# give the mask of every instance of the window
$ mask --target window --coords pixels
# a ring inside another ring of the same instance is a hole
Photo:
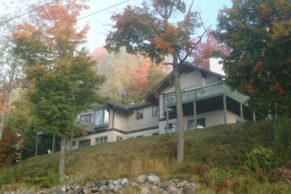
[[[89,122],[93,121],[92,120],[92,114],[85,114],[80,116],[80,121]]]
[[[136,120],[144,119],[143,118],[143,109],[140,109],[136,110]]]
[[[167,133],[173,133],[177,132],[178,128],[178,127],[177,123],[169,123],[169,125]],[[167,131],[167,127],[166,125],[166,129]]]
[[[103,137],[97,137],[95,140],[97,145],[98,144],[103,144],[108,142],[108,137],[106,136],[101,136]]]
[[[138,135],[140,136],[136,136],[136,138],[140,138],[145,136],[142,135]]]
[[[116,136],[116,140],[118,141],[122,141],[123,139],[124,138],[120,136]]]
[[[151,135],[156,136],[154,135],[159,135],[158,131],[157,133],[154,133]]]
[[[200,118],[198,119],[197,120],[197,126],[201,126],[206,127],[206,125],[205,118]]]
[[[201,126],[205,127],[206,126],[205,122],[205,118],[200,118],[196,120],[196,122],[197,126]],[[189,120],[188,123],[188,129],[190,130],[196,128],[196,126],[194,124],[194,120]]]
[[[87,140],[80,140],[79,143],[79,148],[88,147],[90,146],[90,139],[85,139]]]
[[[109,122],[109,114],[108,110],[104,109],[100,110],[97,110],[95,113],[95,125],[99,125],[108,124]]]
[[[158,117],[159,115],[159,107],[157,106],[152,106],[152,117]]]
[[[72,141],[71,146],[74,147],[76,146],[76,141]]]

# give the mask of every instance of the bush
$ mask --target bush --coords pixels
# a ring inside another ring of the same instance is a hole
[[[261,170],[265,172],[268,171],[272,168],[276,167],[277,166],[277,162],[275,158],[274,152],[271,149],[262,147],[257,147],[259,148],[255,148],[248,154],[247,155],[247,159],[245,163],[246,167],[252,171],[256,171]]]
[[[23,140],[22,136],[15,131],[7,130],[8,129],[4,130],[3,136],[0,142],[0,168],[2,168],[4,166],[12,164],[20,161],[21,157],[20,150],[21,152],[22,140]]]

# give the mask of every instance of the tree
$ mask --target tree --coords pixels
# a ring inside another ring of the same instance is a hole
[[[96,66],[97,72],[105,75],[106,80],[99,90],[100,96],[118,101],[124,103],[128,103],[137,102],[141,101],[146,94],[148,92],[165,76],[168,71],[166,68],[167,66],[153,64],[149,59],[137,54],[138,55],[134,55],[128,54],[123,48],[119,53],[115,54],[110,54],[103,48],[97,48],[90,54],[95,58],[97,62]]]
[[[213,35],[211,30],[208,30],[207,33],[206,40],[201,42],[193,52],[193,63],[202,67],[206,69],[210,69],[210,63],[209,61],[211,57],[219,57],[222,55],[228,55],[229,51],[230,52],[228,48],[223,44],[216,40]]]
[[[0,28],[0,37],[1,35],[0,42],[0,92],[2,96],[2,111],[0,125],[0,139],[1,141],[3,131],[7,123],[8,119],[8,106],[10,102],[10,98],[12,91],[17,88],[21,87],[20,80],[23,80],[22,66],[22,62],[18,57],[13,54],[13,46],[11,34],[15,28],[15,24],[12,22],[7,22],[7,18],[13,16],[7,15],[0,17],[0,19],[3,23]]]
[[[181,96],[179,68],[188,58],[200,43],[207,29],[203,29],[204,32],[199,36],[196,35],[197,29],[202,26],[199,20],[199,13],[191,11],[191,9],[193,2],[188,10],[186,10],[186,4],[181,0],[152,0],[150,3],[144,2],[141,7],[137,7],[127,6],[124,10],[122,14],[115,14],[111,17],[114,22],[114,31],[111,31],[107,37],[105,48],[110,51],[118,52],[121,47],[125,47],[127,52],[132,53],[139,53],[148,57],[157,63],[161,62],[165,56],[171,55],[173,58],[173,67],[175,83],[176,104],[177,116],[179,130],[178,135],[177,162],[179,163],[183,162],[184,154],[184,135],[183,114]],[[179,22],[177,18],[183,18]]]
[[[15,41],[15,53],[25,61],[25,72],[30,83],[29,94],[30,101],[32,105],[32,113],[35,119],[35,123],[39,131],[47,132],[61,137],[61,147],[59,165],[60,180],[63,181],[65,177],[65,154],[67,139],[76,133],[78,127],[74,122],[78,113],[89,108],[89,107],[95,100],[95,96],[96,86],[101,83],[102,77],[97,76],[93,70],[93,66],[95,62],[81,46],[85,41],[85,37],[87,30],[87,26],[79,31],[77,29],[77,16],[86,6],[75,1],[57,1],[40,9],[37,9],[34,18],[35,23],[21,23],[13,34]]]
[[[291,73],[290,59],[291,53],[291,18],[291,4],[289,0],[234,0],[232,8],[225,8],[220,12],[218,20],[219,24],[215,35],[218,39],[226,44],[231,50],[229,55],[223,57],[224,68],[228,76],[226,82],[232,87],[251,97],[249,103],[253,109],[265,112],[267,114],[271,112],[276,113],[291,115]]]

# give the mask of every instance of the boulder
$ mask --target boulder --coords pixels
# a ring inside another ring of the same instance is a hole
[[[149,182],[151,184],[155,185],[159,185],[160,183],[160,177],[156,175],[152,174],[150,175],[148,175],[146,179],[148,183]]]
[[[147,176],[145,175],[140,175],[136,178],[136,182],[141,183],[145,183],[147,180]]]

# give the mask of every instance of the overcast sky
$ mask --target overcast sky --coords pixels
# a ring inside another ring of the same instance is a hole
[[[122,4],[115,7],[83,19],[79,21],[80,25],[84,25],[85,23],[89,23],[90,29],[88,35],[88,41],[87,46],[91,52],[96,47],[104,46],[105,42],[105,39],[112,24],[110,17],[111,17],[112,13],[120,12],[128,5],[140,5],[143,0],[128,0],[127,2],[123,3],[126,0],[87,0],[87,4],[91,7],[88,10],[84,11],[80,17],[83,17],[95,12],[100,11],[109,7],[122,3]],[[202,18],[205,22],[207,26],[212,24],[212,28],[215,28],[217,15],[219,10],[225,6],[230,7],[231,5],[231,0],[195,0],[193,5],[194,10],[200,11],[202,15]],[[13,3],[17,4],[18,7],[22,7],[20,12],[25,13],[31,9],[29,6],[30,2],[37,2],[37,0],[0,0],[0,14],[5,12],[3,11],[13,12]],[[2,7],[4,2],[11,7],[6,8]],[[192,0],[185,0],[188,6]]]

